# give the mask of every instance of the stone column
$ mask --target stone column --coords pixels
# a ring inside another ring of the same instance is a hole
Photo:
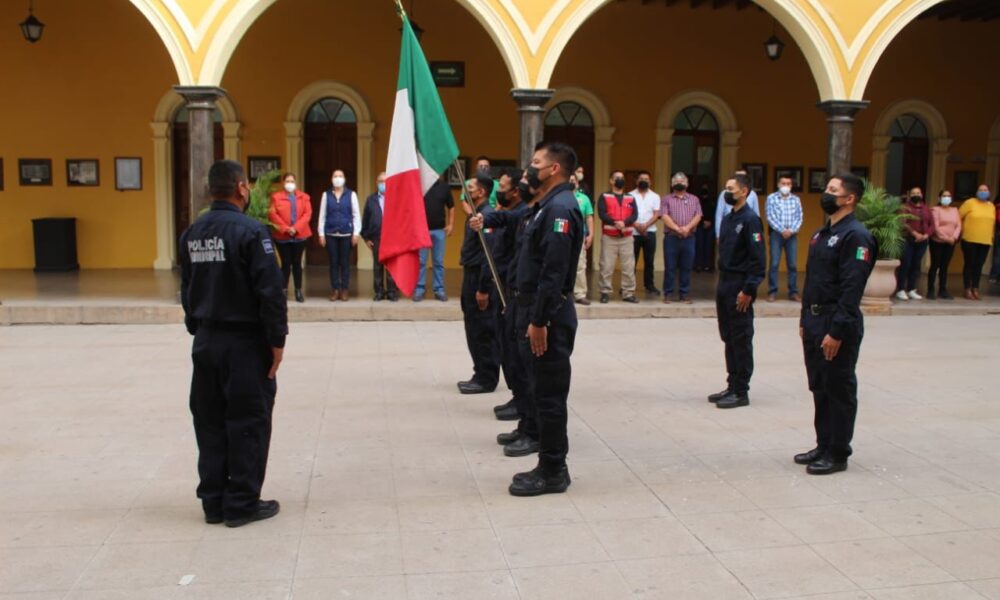
[[[829,125],[827,172],[830,177],[838,173],[850,171],[852,159],[853,127],[855,114],[869,105],[868,101],[831,100],[818,103],[817,107],[824,111],[828,117],[827,121]]]
[[[225,91],[219,87],[209,86],[174,86],[174,91],[183,97],[189,112],[188,129],[190,144],[190,184],[191,220],[194,221],[201,209],[209,204],[208,184],[207,179],[209,170],[214,161],[214,125],[213,116],[217,99],[225,95]]]
[[[520,115],[520,126],[519,167],[529,164],[533,155],[535,145],[543,139],[545,106],[554,94],[554,90],[548,89],[519,89],[511,90],[511,95],[518,105],[518,111]]]

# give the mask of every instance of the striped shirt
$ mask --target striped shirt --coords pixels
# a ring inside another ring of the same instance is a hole
[[[670,217],[678,227],[683,227],[690,223],[695,216],[701,216],[702,212],[699,198],[689,193],[684,193],[683,197],[678,197],[673,193],[669,193],[661,198],[661,204],[660,209],[661,215],[665,215]],[[667,229],[667,235],[677,236],[676,232]]]
[[[767,196],[765,208],[767,221],[772,231],[782,232],[789,230],[794,234],[800,230],[803,222],[803,212],[800,198],[792,193],[787,197],[782,196],[779,191]]]

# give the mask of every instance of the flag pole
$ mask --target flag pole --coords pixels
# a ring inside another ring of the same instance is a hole
[[[496,285],[503,310],[506,310],[507,306],[504,287],[500,280],[493,256],[488,246],[483,230],[481,229],[477,233],[487,261],[491,274]],[[466,188],[466,180],[463,166],[460,160],[456,159],[454,163],[457,172],[462,183],[463,189],[462,197],[464,202],[469,206],[473,214],[479,214],[478,208],[473,204]]]

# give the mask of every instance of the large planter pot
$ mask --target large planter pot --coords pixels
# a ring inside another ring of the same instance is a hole
[[[877,260],[873,270],[867,282],[863,297],[861,302],[862,306],[875,307],[887,307],[891,305],[891,298],[896,288],[896,281],[895,272],[900,264],[900,260]]]

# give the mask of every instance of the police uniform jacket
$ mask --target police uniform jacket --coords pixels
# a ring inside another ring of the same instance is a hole
[[[815,233],[810,241],[805,285],[803,289],[800,326],[809,315],[833,314],[827,334],[838,341],[847,338],[858,339],[863,333],[863,320],[860,303],[867,280],[873,268],[877,253],[877,245],[873,235],[851,214],[834,224],[828,224]]]
[[[506,286],[511,272],[515,270],[513,263],[516,253],[516,244],[518,237],[518,222],[523,220],[532,211],[523,201],[509,210],[493,211],[493,215],[508,214],[512,216],[508,219],[504,219],[503,223],[487,225],[484,218],[484,227],[490,227],[495,229],[494,254],[494,258],[500,279]]]
[[[477,291],[481,293],[488,293],[493,289],[492,278],[485,254],[477,232],[473,231],[466,220],[463,242],[460,254],[460,264],[467,268],[478,268],[479,272],[478,276]],[[493,252],[495,230],[483,228],[483,233],[487,241],[487,245]],[[485,215],[495,212],[486,201],[478,209],[478,213]]]
[[[718,266],[721,273],[725,274],[746,276],[741,291],[755,298],[759,285],[765,277],[765,250],[763,240],[763,228],[760,218],[745,204],[740,210],[731,212],[724,217],[720,229]]]
[[[555,187],[532,208],[532,215],[523,232],[518,255],[516,274],[516,287],[520,295],[530,299],[527,305],[529,322],[537,327],[547,326],[558,309],[572,291],[574,286],[579,255],[583,241],[583,218],[571,183],[564,183]]]
[[[259,328],[271,347],[284,347],[287,333],[287,307],[280,269],[275,258],[272,241],[265,225],[243,214],[230,202],[214,201],[209,212],[197,219],[182,235],[180,241],[180,261],[182,269],[181,296],[187,329],[193,336],[201,325]]]

